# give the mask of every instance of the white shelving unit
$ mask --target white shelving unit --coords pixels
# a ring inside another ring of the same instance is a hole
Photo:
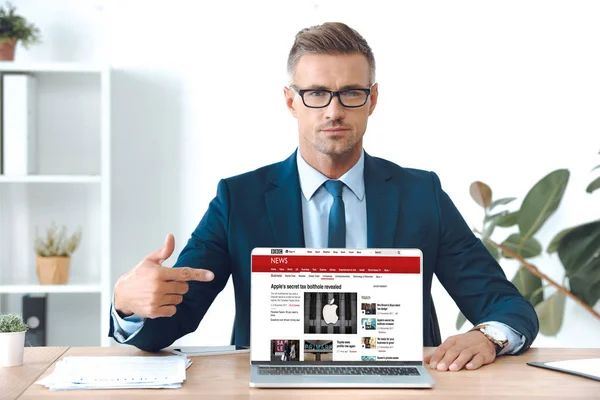
[[[0,175],[0,183],[101,183],[102,180],[100,176],[59,175],[44,175],[10,176]]]
[[[72,63],[34,63],[0,62],[0,77],[6,74],[30,74],[37,78],[36,108],[37,112],[38,173],[24,176],[9,176],[0,174],[0,312],[20,312],[20,294],[48,294],[47,345],[73,344],[109,346],[108,320],[112,289],[110,285],[111,229],[111,131],[110,98],[111,75],[109,66]],[[68,285],[40,285],[37,280],[33,243],[38,229],[41,235],[51,222],[66,226],[69,233],[81,227],[82,239],[80,248],[73,254]]]

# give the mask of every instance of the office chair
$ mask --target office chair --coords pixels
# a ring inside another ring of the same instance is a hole
[[[441,345],[442,341],[437,315],[434,304],[433,299],[431,299],[430,323],[430,327],[432,335],[433,341],[433,346],[437,346]]]

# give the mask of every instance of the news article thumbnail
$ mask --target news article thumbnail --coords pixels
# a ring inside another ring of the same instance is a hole
[[[375,349],[377,346],[377,338],[375,337],[362,337],[361,342],[361,347],[365,349]]]
[[[304,340],[304,361],[333,361],[333,340]]]
[[[357,293],[323,292],[304,292],[304,334],[356,334],[358,321],[357,310],[358,306],[357,301]]]
[[[291,362],[295,361],[299,361],[300,347],[300,340],[286,340],[278,339],[276,340],[271,340],[271,361],[287,361]]]
[[[363,315],[376,315],[376,303],[361,303],[361,311]]]
[[[377,328],[377,323],[375,318],[362,318],[361,323],[363,327],[363,329],[368,330],[376,330]]]

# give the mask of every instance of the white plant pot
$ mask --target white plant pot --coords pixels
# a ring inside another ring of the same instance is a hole
[[[19,366],[23,364],[24,344],[26,331],[21,332],[9,333],[0,333],[0,367],[6,367]]]

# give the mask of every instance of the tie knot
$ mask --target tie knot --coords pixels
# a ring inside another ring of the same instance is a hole
[[[325,187],[330,194],[334,197],[341,197],[344,184],[342,181],[336,180],[329,180],[325,182]]]

